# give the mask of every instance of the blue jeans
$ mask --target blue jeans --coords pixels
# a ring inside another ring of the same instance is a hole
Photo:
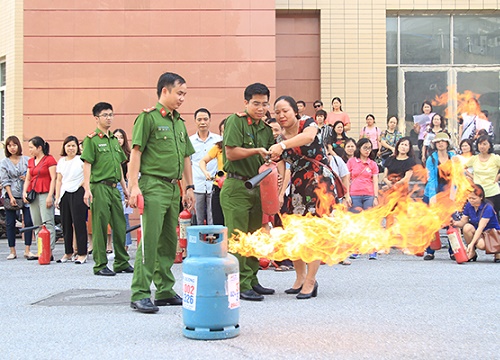
[[[126,238],[125,245],[127,246],[131,246],[132,244],[132,239],[130,231],[129,233],[126,233]],[[117,183],[117,188],[120,192],[121,197],[122,201],[122,203],[125,199],[121,183]],[[126,226],[127,229],[130,228],[129,218],[129,214],[124,214],[125,218]]]
[[[374,199],[376,197],[369,195],[353,195],[355,196],[351,196],[352,205],[349,211],[354,213],[358,213],[362,210],[366,210],[372,207],[373,207]],[[370,257],[376,257],[377,253],[378,252],[370,253]],[[358,254],[354,254],[352,255],[356,255]]]
[[[372,207],[373,207],[374,200],[374,196],[368,195],[353,195],[355,196],[351,196],[352,204],[351,209],[350,207],[349,211],[354,213],[358,213],[362,210],[366,210]]]
[[[9,210],[5,209],[6,217],[6,227],[8,242],[9,247],[15,247],[16,233],[16,226],[17,210]],[[33,226],[33,224],[29,207],[25,205],[21,210],[23,214],[24,226],[27,227]],[[33,230],[28,231],[24,232],[24,240],[26,246],[31,246],[32,242],[32,236]],[[10,201],[8,198],[4,201]]]
[[[435,255],[434,254],[436,250],[431,249],[430,246],[425,250],[427,254]],[[430,199],[425,194],[422,200],[424,203],[429,204]],[[451,245],[448,240],[448,251],[451,256],[453,253],[453,251]],[[440,185],[439,184],[438,191],[439,192],[443,191],[444,186]]]

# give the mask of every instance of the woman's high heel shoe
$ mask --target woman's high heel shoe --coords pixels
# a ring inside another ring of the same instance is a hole
[[[286,294],[299,294],[302,288],[302,286],[298,287],[300,288],[293,288],[293,287],[286,290],[285,291]]]
[[[73,262],[76,264],[83,264],[87,262],[87,256],[86,256],[81,260],[79,260],[78,258]]]
[[[318,286],[319,286],[317,281],[316,281],[312,292],[310,293],[305,294],[300,292],[296,297],[298,299],[308,299],[312,297],[316,297],[318,292]]]
[[[473,257],[468,260],[468,262],[476,262],[478,257],[477,252]]]

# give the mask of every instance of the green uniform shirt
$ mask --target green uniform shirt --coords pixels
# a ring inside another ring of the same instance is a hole
[[[257,123],[246,113],[231,114],[226,120],[224,128],[223,146],[224,171],[246,177],[250,178],[258,174],[258,170],[265,160],[259,155],[255,155],[239,160],[233,161],[229,161],[226,156],[225,146],[233,147],[252,148],[264,148],[269,149],[275,142],[271,128],[263,120]]]
[[[94,133],[90,134],[84,139],[83,146],[83,152],[80,159],[89,163],[92,165],[90,178],[90,182],[94,183],[102,181],[110,181],[116,183],[121,182],[121,163],[125,161],[127,158],[113,133],[109,132],[109,137],[104,134],[101,130],[96,129]]]
[[[140,170],[141,174],[154,176],[165,177],[172,179],[181,179],[184,168],[184,160],[195,152],[188,135],[184,121],[175,109],[173,114],[159,103],[155,107],[144,111],[136,118],[133,129],[132,142],[132,146],[139,146],[142,153]]]

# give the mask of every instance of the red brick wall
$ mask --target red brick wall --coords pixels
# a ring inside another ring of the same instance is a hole
[[[180,110],[187,122],[189,132],[194,133],[193,112],[200,107],[206,107],[213,112],[212,130],[217,131],[217,125],[226,115],[243,109],[243,90],[250,83],[259,81],[269,85],[274,99],[276,83],[275,1],[261,0],[243,1],[221,0],[202,1],[198,0],[137,0],[79,1],[59,0],[46,1],[24,0],[24,128],[25,140],[38,134],[51,143],[51,152],[55,155],[59,153],[62,140],[69,134],[82,138],[94,129],[95,122],[91,114],[92,105],[100,101],[112,102],[116,115],[113,128],[124,128],[130,135],[134,119],[141,110],[156,104],[156,83],[160,74],[166,71],[177,72],[187,80],[188,97]]]

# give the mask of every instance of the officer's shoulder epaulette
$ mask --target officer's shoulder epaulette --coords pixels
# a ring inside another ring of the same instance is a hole
[[[244,112],[238,112],[240,113],[235,113],[236,116],[241,117],[247,117],[247,114]]]
[[[94,132],[88,134],[87,137],[90,138],[94,137],[94,136],[98,134],[94,131]]]
[[[156,108],[155,106],[151,106],[153,107],[143,109],[143,112],[148,113],[149,113],[155,110]]]

